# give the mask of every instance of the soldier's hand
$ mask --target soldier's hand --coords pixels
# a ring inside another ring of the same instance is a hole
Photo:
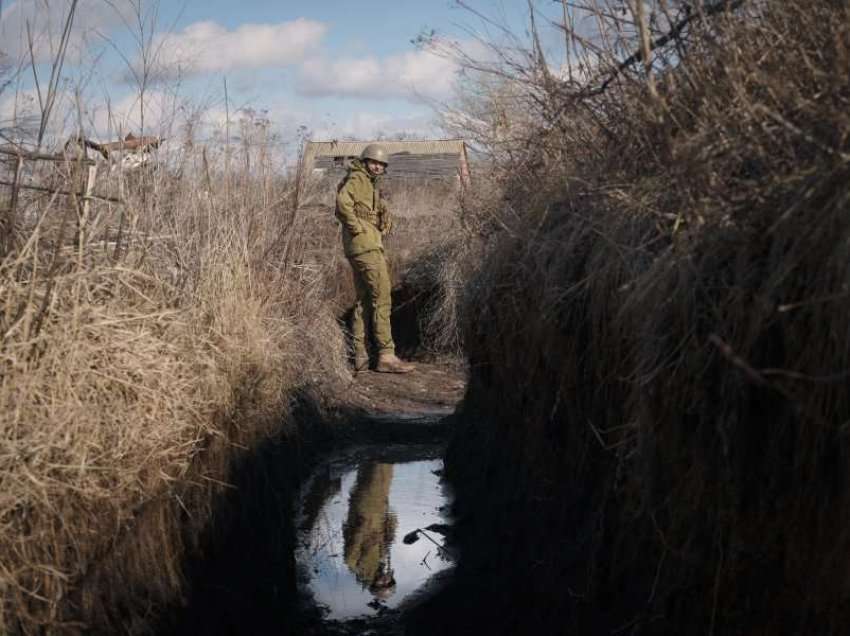
[[[390,213],[384,202],[381,202],[378,209],[379,213],[378,223],[379,222],[378,228],[383,236],[389,234],[392,228],[392,218]]]
[[[346,224],[346,228],[347,228],[351,236],[357,236],[365,231],[362,224],[358,218],[355,223],[350,224]]]

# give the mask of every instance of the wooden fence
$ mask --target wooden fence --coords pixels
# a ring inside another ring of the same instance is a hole
[[[0,187],[6,190],[6,197],[0,197],[0,201],[6,200],[7,205],[0,209],[0,257],[7,255],[12,247],[14,231],[19,221],[18,217],[21,205],[21,194],[26,191],[39,192],[56,196],[71,197],[77,216],[77,240],[85,240],[84,234],[89,222],[92,201],[98,200],[118,204],[124,204],[122,198],[94,192],[99,167],[99,163],[83,155],[49,154],[28,151],[14,146],[0,147],[0,165],[5,164],[5,170],[0,175]],[[59,170],[46,171],[50,174],[61,173],[62,179],[57,183],[37,183],[33,178],[26,182],[28,174],[38,175],[41,171],[30,167],[43,164],[55,165]]]

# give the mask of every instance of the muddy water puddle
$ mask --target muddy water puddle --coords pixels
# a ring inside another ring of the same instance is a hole
[[[381,616],[395,609],[424,588],[433,576],[452,567],[452,554],[444,547],[449,495],[440,478],[443,467],[439,448],[423,446],[399,448],[366,448],[323,463],[306,482],[302,490],[296,556],[301,574],[301,593],[320,609],[326,621],[343,621]]]

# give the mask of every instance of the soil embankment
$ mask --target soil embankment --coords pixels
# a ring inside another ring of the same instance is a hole
[[[847,3],[819,2],[805,6],[767,1],[729,12],[690,36],[674,68],[659,74],[655,86],[624,82],[614,95],[602,93],[532,141],[563,153],[569,167],[546,165],[511,187],[522,213],[491,250],[471,288],[465,339],[471,374],[461,427],[449,452],[446,471],[459,492],[461,559],[454,607],[449,601],[441,633],[544,634],[846,634],[850,625],[850,531],[850,461],[846,434],[850,411],[850,340],[847,327],[850,249],[850,129],[847,64],[850,40]],[[587,145],[569,143],[569,135],[592,140]]]

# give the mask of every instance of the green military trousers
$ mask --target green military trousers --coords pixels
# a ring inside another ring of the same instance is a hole
[[[395,350],[390,321],[391,305],[391,282],[385,257],[382,248],[348,257],[352,267],[357,300],[353,312],[351,328],[355,352],[367,352],[366,343],[367,327],[379,354],[393,354]]]

